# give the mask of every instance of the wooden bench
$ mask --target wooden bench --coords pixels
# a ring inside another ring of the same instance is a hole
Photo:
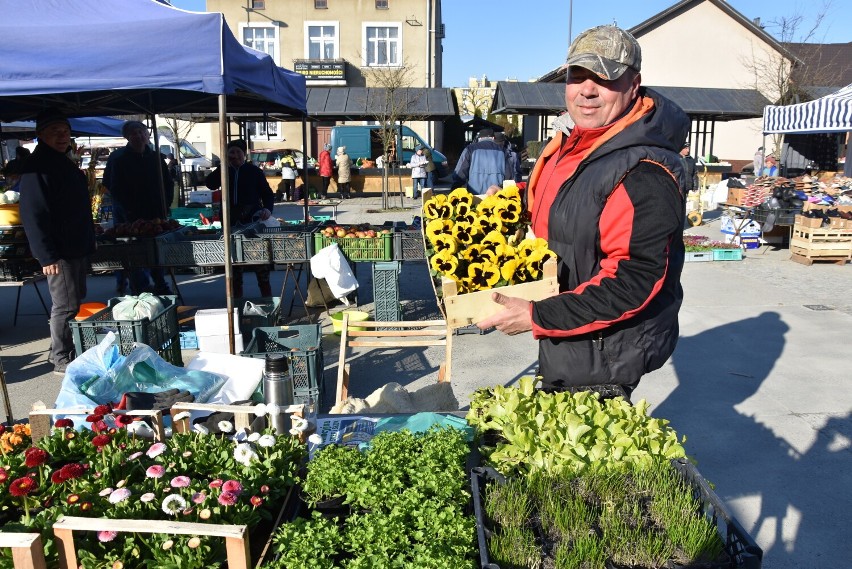
[[[393,349],[438,346],[445,346],[445,360],[439,365],[438,382],[450,382],[451,372],[452,331],[448,328],[446,320],[400,321],[360,321],[350,326],[348,313],[344,312],[342,321],[336,397],[336,404],[348,398],[350,377],[350,365],[345,362],[350,348]]]

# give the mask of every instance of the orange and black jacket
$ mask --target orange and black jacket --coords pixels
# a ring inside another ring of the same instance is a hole
[[[531,304],[534,337],[539,339],[539,368],[545,388],[587,385],[616,384],[634,386],[643,374],[662,366],[674,350],[678,336],[678,312],[684,295],[679,281],[684,259],[682,232],[684,221],[684,173],[678,152],[689,130],[689,119],[679,107],[650,90],[643,90],[634,107],[608,128],[586,131],[576,127],[567,140],[560,132],[546,147],[531,175],[526,198],[536,236],[547,238],[550,247],[558,256],[559,295]],[[544,164],[579,147],[584,154],[575,157],[577,165],[559,187],[551,183],[550,198],[538,182]],[[580,141],[591,132],[594,140]],[[539,203],[553,201],[549,209]]]

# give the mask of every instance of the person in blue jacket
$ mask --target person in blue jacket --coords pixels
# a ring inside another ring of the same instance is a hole
[[[50,108],[41,112],[36,119],[37,148],[23,164],[20,185],[20,213],[31,251],[46,276],[52,305],[49,323],[51,341],[48,361],[54,365],[54,374],[64,376],[68,363],[75,357],[73,339],[69,323],[77,314],[87,290],[88,257],[95,251],[95,233],[87,181],[85,175],[67,155],[71,142],[70,124],[65,116],[57,110]]]
[[[485,128],[478,133],[478,140],[465,148],[453,173],[453,181],[454,187],[466,186],[471,193],[482,195],[492,186],[502,187],[503,180],[513,178],[512,167],[508,156],[503,147],[495,142],[493,129]]]
[[[760,175],[765,176],[779,176],[779,171],[777,165],[776,159],[772,156],[767,156],[765,159],[765,167],[761,170]]]

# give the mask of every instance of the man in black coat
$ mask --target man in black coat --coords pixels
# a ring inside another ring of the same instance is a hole
[[[687,193],[696,189],[697,189],[696,160],[689,154],[690,150],[690,141],[685,141],[680,152],[681,158],[686,175],[684,191]]]
[[[23,165],[20,187],[20,212],[32,254],[38,260],[47,279],[52,305],[50,320],[51,345],[48,360],[54,364],[54,373],[64,376],[67,364],[74,358],[74,344],[69,322],[75,317],[86,294],[86,280],[89,262],[87,257],[95,250],[95,234],[88,187],[85,175],[69,158],[66,153],[70,147],[70,125],[66,117],[54,109],[47,109],[38,115],[36,122],[37,148]]]

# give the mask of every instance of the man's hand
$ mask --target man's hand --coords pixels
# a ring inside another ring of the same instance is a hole
[[[263,208],[259,213],[259,219],[261,220],[265,220],[270,218],[271,216],[271,212],[267,209]]]
[[[530,312],[530,301],[515,297],[511,297],[495,292],[493,292],[491,299],[506,308],[494,316],[481,321],[475,324],[483,330],[493,327],[507,335],[514,335],[532,330],[532,322]]]
[[[43,275],[56,275],[60,274],[60,265],[57,263],[49,265],[43,267]]]
[[[486,196],[490,196],[495,194],[502,189],[502,187],[497,185],[491,185],[486,191],[484,195]]]

